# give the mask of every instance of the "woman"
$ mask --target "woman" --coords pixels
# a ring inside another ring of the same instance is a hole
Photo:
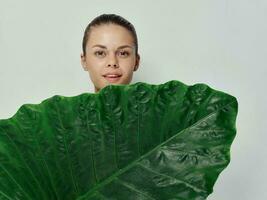
[[[140,61],[140,56],[138,53],[138,42],[136,32],[134,26],[128,21],[122,17],[114,14],[102,14],[91,21],[86,28],[84,34],[82,46],[83,50],[81,54],[81,63],[85,71],[88,71],[90,78],[94,85],[95,93],[110,84],[128,84],[132,81],[133,72],[138,69]]]

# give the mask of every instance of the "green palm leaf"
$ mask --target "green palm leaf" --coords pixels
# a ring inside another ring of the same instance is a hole
[[[74,97],[65,97],[57,95],[45,100],[39,104],[23,104],[14,116],[8,119],[0,120],[0,199],[43,200],[104,200],[108,199],[121,200],[151,200],[203,200],[212,192],[215,182],[221,172],[230,163],[230,148],[236,133],[235,123],[238,105],[236,98],[228,94],[215,90],[204,84],[197,84],[189,86],[174,80],[158,85],[153,85],[140,82],[129,85],[109,85],[96,94],[85,93]]]

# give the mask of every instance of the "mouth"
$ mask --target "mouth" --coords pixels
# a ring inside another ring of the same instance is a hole
[[[115,75],[104,75],[103,77],[108,81],[112,83],[114,83],[120,80],[120,77],[123,75],[117,75],[113,74]]]

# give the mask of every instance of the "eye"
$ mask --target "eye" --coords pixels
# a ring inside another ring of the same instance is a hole
[[[119,54],[120,56],[125,57],[129,55],[129,52],[125,51],[120,51]]]
[[[94,54],[99,57],[103,57],[105,52],[103,51],[96,51]]]

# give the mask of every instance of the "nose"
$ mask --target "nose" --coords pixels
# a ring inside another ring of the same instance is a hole
[[[113,64],[113,65],[116,69],[118,66],[117,64]],[[108,64],[108,67],[113,66],[110,64]]]
[[[117,60],[116,55],[110,55],[108,61],[108,67],[113,66],[115,68],[119,67],[118,66],[118,64]]]

